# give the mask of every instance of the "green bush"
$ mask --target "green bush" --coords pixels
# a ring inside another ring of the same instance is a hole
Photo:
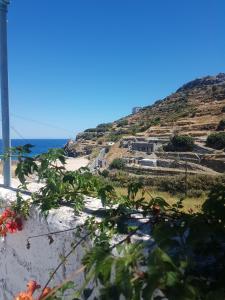
[[[109,134],[107,138],[107,141],[116,142],[118,142],[122,137],[122,135],[120,134],[115,134],[111,133],[113,134]]]
[[[212,148],[217,149],[224,149],[225,147],[225,132],[221,132],[217,133],[214,133],[210,134],[207,138],[206,145]]]
[[[136,125],[132,125],[130,129],[130,131],[132,135],[136,135],[139,131],[139,127]]]
[[[152,120],[151,119],[150,125],[155,126],[159,125],[160,123],[160,118],[158,117],[156,118]]]
[[[100,175],[106,178],[107,177],[109,176],[109,171],[107,170],[103,170]]]
[[[165,151],[192,151],[194,147],[194,141],[192,137],[190,136],[178,135],[176,135],[172,137],[170,141],[164,148]]]
[[[98,127],[96,128],[89,128],[84,131],[86,133],[93,133],[106,132],[107,130],[107,128],[105,127]]]
[[[122,120],[118,121],[117,126],[118,127],[120,127],[128,125],[128,120],[124,119],[126,120]]]
[[[89,128],[83,131],[86,133],[87,132],[96,132],[96,128]]]
[[[220,120],[219,125],[218,123],[217,130],[219,131],[223,131],[225,128],[225,119],[221,119],[223,120]]]
[[[86,133],[82,133],[80,136],[81,138],[87,140],[91,140],[95,138],[96,137],[96,133],[94,132],[84,132]]]
[[[100,124],[96,127],[102,130],[103,129],[108,130],[112,128],[113,124],[111,123],[104,123]]]
[[[117,159],[114,159],[110,165],[110,169],[117,169],[121,170],[124,169],[125,165],[125,164],[124,160],[120,158],[115,158]]]

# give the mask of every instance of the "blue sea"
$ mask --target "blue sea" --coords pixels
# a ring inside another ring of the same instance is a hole
[[[11,142],[12,147],[21,146],[27,144],[31,144],[35,146],[31,149],[32,151],[31,155],[34,156],[35,156],[48,151],[48,149],[53,148],[63,148],[65,144],[66,144],[68,140],[66,139],[25,139],[27,140],[19,139],[12,139]],[[2,154],[2,141],[0,138],[0,154]]]

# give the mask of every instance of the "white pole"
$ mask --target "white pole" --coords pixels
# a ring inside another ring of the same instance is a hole
[[[10,2],[7,0],[0,0],[0,67],[1,99],[2,121],[2,133],[3,149],[3,153],[7,152],[11,146],[10,137],[9,113],[8,78],[8,69],[7,46],[7,6]],[[4,185],[9,188],[11,184],[11,158],[6,158],[3,163],[3,167]]]

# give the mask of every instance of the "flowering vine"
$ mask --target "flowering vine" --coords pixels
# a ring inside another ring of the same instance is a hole
[[[15,211],[10,208],[6,208],[2,213],[0,216],[0,236],[4,237],[8,234],[6,233],[14,233],[22,230],[23,226],[21,217]]]

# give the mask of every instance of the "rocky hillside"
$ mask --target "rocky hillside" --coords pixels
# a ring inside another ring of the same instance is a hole
[[[138,126],[138,130],[144,123],[144,126],[149,127],[145,132],[146,135],[151,136],[170,136],[172,133],[177,132],[191,135],[195,137],[205,137],[212,131],[216,130],[219,121],[225,117],[225,74],[221,73],[216,76],[209,76],[199,79],[194,80],[184,85],[171,95],[162,100],[157,101],[151,106],[146,107],[137,114],[133,116],[128,117],[129,123]]]
[[[100,124],[95,128],[90,128],[81,133],[77,137],[77,143],[73,144],[73,149],[79,148],[79,153],[82,153],[82,149],[92,149],[96,147],[100,147],[108,143],[118,141],[121,137],[131,135],[150,137],[164,137],[168,138],[173,134],[177,133],[181,134],[190,135],[200,140],[204,140],[211,132],[216,130],[218,125],[221,120],[225,119],[225,74],[221,73],[215,76],[208,76],[188,82],[181,87],[174,93],[167,97],[161,100],[157,100],[154,104],[143,108],[137,113],[120,119],[112,123]]]

